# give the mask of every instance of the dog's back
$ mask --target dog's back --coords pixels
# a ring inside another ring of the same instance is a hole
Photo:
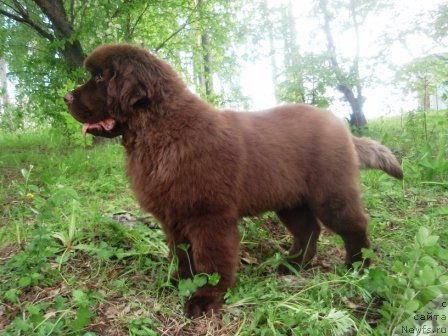
[[[268,210],[276,210],[294,205],[306,198],[317,189],[324,190],[327,179],[337,179],[344,175],[351,175],[356,181],[358,176],[358,165],[355,151],[352,143],[351,136],[345,125],[330,112],[305,105],[285,105],[272,110],[242,113],[238,112],[224,112],[230,123],[234,123],[233,129],[237,130],[242,138],[242,157],[240,161],[242,174],[238,200],[241,214],[253,214]]]

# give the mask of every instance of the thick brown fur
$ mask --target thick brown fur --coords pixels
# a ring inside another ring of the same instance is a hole
[[[290,253],[292,261],[301,265],[309,263],[315,254],[321,223],[341,236],[345,242],[347,264],[362,260],[361,249],[370,247],[367,235],[367,218],[362,207],[358,180],[359,168],[379,168],[398,178],[402,177],[400,166],[389,150],[373,140],[353,137],[342,122],[328,111],[305,105],[286,105],[259,112],[220,111],[191,93],[175,71],[167,64],[142,48],[124,44],[99,46],[87,59],[85,65],[92,74],[92,79],[64,97],[73,116],[92,134],[109,137],[122,135],[127,157],[127,172],[140,205],[160,219],[172,252],[179,259],[179,276],[183,278],[191,277],[193,273],[220,273],[221,279],[216,286],[207,285],[199,289],[185,304],[185,314],[194,317],[220,309],[225,291],[233,286],[238,262],[239,238],[237,219],[273,209],[293,235],[293,242]],[[104,129],[104,119],[114,123],[113,129]],[[179,248],[179,244],[189,244],[188,253]]]

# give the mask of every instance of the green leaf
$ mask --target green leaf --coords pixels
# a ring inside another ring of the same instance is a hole
[[[437,252],[437,256],[444,261],[448,261],[448,249],[443,248],[439,248]]]
[[[20,170],[21,174],[27,182],[30,176],[31,172],[31,171],[33,167],[34,166],[30,166],[30,169],[28,170],[24,168],[23,168]]]
[[[72,327],[75,331],[79,331],[81,330],[90,323],[92,315],[90,312],[88,307],[80,307],[77,312],[75,320],[72,323]]]
[[[429,230],[425,227],[421,227],[419,230],[419,231],[416,236],[416,241],[420,246],[424,246],[425,241],[426,239],[429,235]]]
[[[36,272],[31,274],[31,279],[34,280],[40,280],[44,278],[44,276],[40,273]]]
[[[64,297],[60,295],[57,295],[54,299],[54,303],[56,311],[57,310],[63,310],[67,309],[66,306],[67,299]]]
[[[189,278],[187,279],[183,279],[179,280],[178,287],[178,289],[180,293],[180,295],[185,296],[189,296],[193,294],[196,291],[197,287],[193,282],[193,280]]]
[[[30,285],[32,281],[31,277],[27,276],[26,276],[19,278],[19,287],[24,288],[22,287],[26,287]]]
[[[77,290],[75,289],[72,294],[73,298],[73,300],[78,307],[85,307],[89,305],[89,302],[87,294],[81,290]]]
[[[371,268],[368,273],[369,277],[369,287],[374,291],[383,289],[385,285],[385,280],[387,277],[387,273],[383,270],[379,268]]]
[[[416,294],[415,290],[412,288],[406,288],[403,293],[403,297],[407,300],[411,301],[412,300],[415,298]]]
[[[13,303],[17,303],[20,292],[18,289],[14,288],[7,290],[4,296],[6,299]]]
[[[428,301],[428,302],[443,294],[441,288],[438,286],[429,286],[427,287],[422,289],[421,292],[424,301]]]
[[[434,246],[436,245],[439,239],[439,236],[434,235],[430,235],[425,239],[423,247],[424,246],[429,247]]]
[[[182,244],[177,245],[177,249],[178,248],[183,251],[188,252],[189,248],[190,248],[190,244],[186,243],[182,243]]]
[[[24,320],[22,318],[16,317],[13,322],[13,324],[18,330],[26,332],[30,329],[30,325]]]
[[[213,286],[215,286],[219,283],[220,279],[220,275],[218,273],[214,273],[208,276],[208,283]]]
[[[436,214],[440,216],[448,216],[448,206],[443,206],[445,207],[441,207],[436,210]]]
[[[428,255],[424,255],[419,262],[420,265],[427,265],[433,267],[438,267],[439,263],[432,257]]]
[[[420,304],[418,300],[411,300],[407,302],[404,308],[409,312],[415,312],[419,308]]]
[[[447,275],[443,275],[439,277],[439,283],[442,285],[448,285],[448,277]]]
[[[35,315],[40,314],[40,308],[37,306],[33,304],[29,304],[26,308],[28,312],[32,315]]]
[[[429,266],[427,265],[423,267],[423,268],[419,273],[419,278],[425,286],[433,285],[435,281],[435,275],[434,270]]]
[[[193,281],[197,288],[199,288],[207,284],[208,279],[207,275],[203,274],[198,274],[200,275],[195,275],[194,279]]]
[[[398,260],[393,262],[392,269],[394,272],[398,273],[402,272],[406,270],[406,266],[400,261]]]

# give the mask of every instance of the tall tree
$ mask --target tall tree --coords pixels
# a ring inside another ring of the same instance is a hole
[[[351,109],[349,120],[351,125],[360,128],[367,123],[363,110],[366,97],[362,94],[369,80],[374,77],[373,64],[378,63],[384,63],[384,50],[379,49],[375,51],[376,54],[363,59],[360,50],[368,50],[368,46],[362,44],[366,35],[371,33],[366,27],[365,23],[379,13],[384,13],[384,9],[394,9],[392,2],[382,0],[317,0],[315,10],[320,16],[320,26],[326,42],[326,53],[335,83],[334,87],[341,93]],[[347,50],[353,50],[349,56]],[[345,45],[340,45],[342,40]]]
[[[434,38],[436,42],[444,46],[448,46],[448,3],[443,3],[438,6],[436,11],[432,13],[434,20],[430,24],[427,29],[427,33]]]
[[[188,29],[183,32],[182,39],[184,45],[181,58],[184,68],[190,70],[185,73],[189,82],[193,84],[197,93],[205,99],[220,106],[245,107],[247,100],[242,94],[239,82],[239,61],[241,53],[239,49],[249,34],[245,33],[250,29],[246,23],[251,14],[247,9],[247,3],[242,0],[229,1],[225,0],[193,0],[197,8]]]
[[[74,36],[73,26],[68,17],[62,0],[35,0],[31,2],[15,0],[4,0],[0,2],[0,14],[11,20],[28,26],[35,32],[48,41],[52,42],[57,40],[63,42],[59,44],[58,49],[63,56],[69,68],[73,70],[82,66],[84,57],[84,53],[80,43]]]
[[[204,98],[211,100],[214,92],[213,85],[212,57],[210,47],[210,36],[207,27],[203,24],[204,18],[208,15],[209,11],[204,0],[197,0],[196,4],[198,9],[198,16],[201,18],[198,21],[198,50],[199,56],[197,60],[199,64],[199,68],[197,72],[199,91],[203,93]]]
[[[367,122],[363,111],[363,107],[365,99],[363,95],[363,84],[360,77],[359,68],[360,57],[359,54],[360,43],[359,26],[370,12],[371,8],[361,1],[349,0],[345,2],[345,9],[349,11],[350,21],[350,25],[354,32],[354,38],[353,42],[355,46],[355,53],[348,71],[345,70],[340,63],[333,34],[332,25],[334,18],[333,14],[338,12],[329,9],[329,0],[318,0],[318,9],[323,18],[322,28],[326,37],[327,45],[326,47],[328,59],[331,65],[337,83],[336,87],[338,91],[342,93],[345,99],[350,106],[351,110],[349,121],[352,126],[359,127],[365,126]],[[342,3],[338,2],[339,8]]]
[[[295,15],[293,1],[288,1],[286,4],[269,8],[267,37],[271,51],[271,62],[273,70],[273,80],[276,99],[279,102],[307,103],[312,105],[324,107],[328,106],[329,99],[326,95],[326,89],[330,84],[330,78],[326,64],[326,59],[317,54],[300,52],[299,41],[297,34],[297,23],[301,23]]]
[[[281,14],[280,28],[282,32],[283,52],[283,71],[282,75],[283,79],[279,84],[277,88],[277,99],[281,101],[286,101],[298,103],[304,103],[306,99],[304,89],[302,59],[297,40],[296,27],[292,1],[288,1],[286,5],[280,8]]]
[[[444,53],[445,54],[436,54],[418,58],[407,64],[400,67],[396,74],[395,81],[396,85],[400,87],[406,93],[414,94],[417,96],[419,108],[423,110],[428,110],[432,108],[430,100],[430,96],[435,96],[436,99],[444,97],[437,97],[439,87],[440,88],[448,82],[448,54]]]
[[[0,113],[4,112],[6,106],[8,106],[10,101],[9,100],[8,87],[7,82],[8,84],[7,75],[7,68],[5,60],[2,58],[0,58]]]

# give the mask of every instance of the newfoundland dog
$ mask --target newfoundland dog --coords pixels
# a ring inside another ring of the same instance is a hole
[[[240,239],[237,224],[238,218],[259,214],[266,211],[275,211],[279,218],[292,234],[293,240],[288,259],[291,265],[307,265],[316,253],[316,246],[322,224],[341,236],[345,245],[347,266],[359,261],[366,266],[370,260],[363,260],[361,249],[370,247],[367,235],[367,220],[361,201],[358,177],[360,168],[375,168],[383,170],[397,179],[402,179],[402,171],[399,163],[389,149],[371,139],[352,136],[346,126],[330,112],[307,105],[285,105],[257,112],[220,111],[192,93],[171,66],[141,47],[125,44],[110,44],[98,47],[85,61],[85,66],[91,74],[91,79],[81,86],[65,95],[64,99],[73,117],[83,124],[82,132],[105,137],[121,136],[126,153],[127,172],[137,199],[143,209],[153,214],[162,224],[172,254],[178,257],[178,278],[186,278],[202,273],[219,273],[220,277],[218,284],[208,284],[198,289],[185,305],[185,313],[191,317],[218,312],[223,302],[224,293],[234,284],[239,252]]]

